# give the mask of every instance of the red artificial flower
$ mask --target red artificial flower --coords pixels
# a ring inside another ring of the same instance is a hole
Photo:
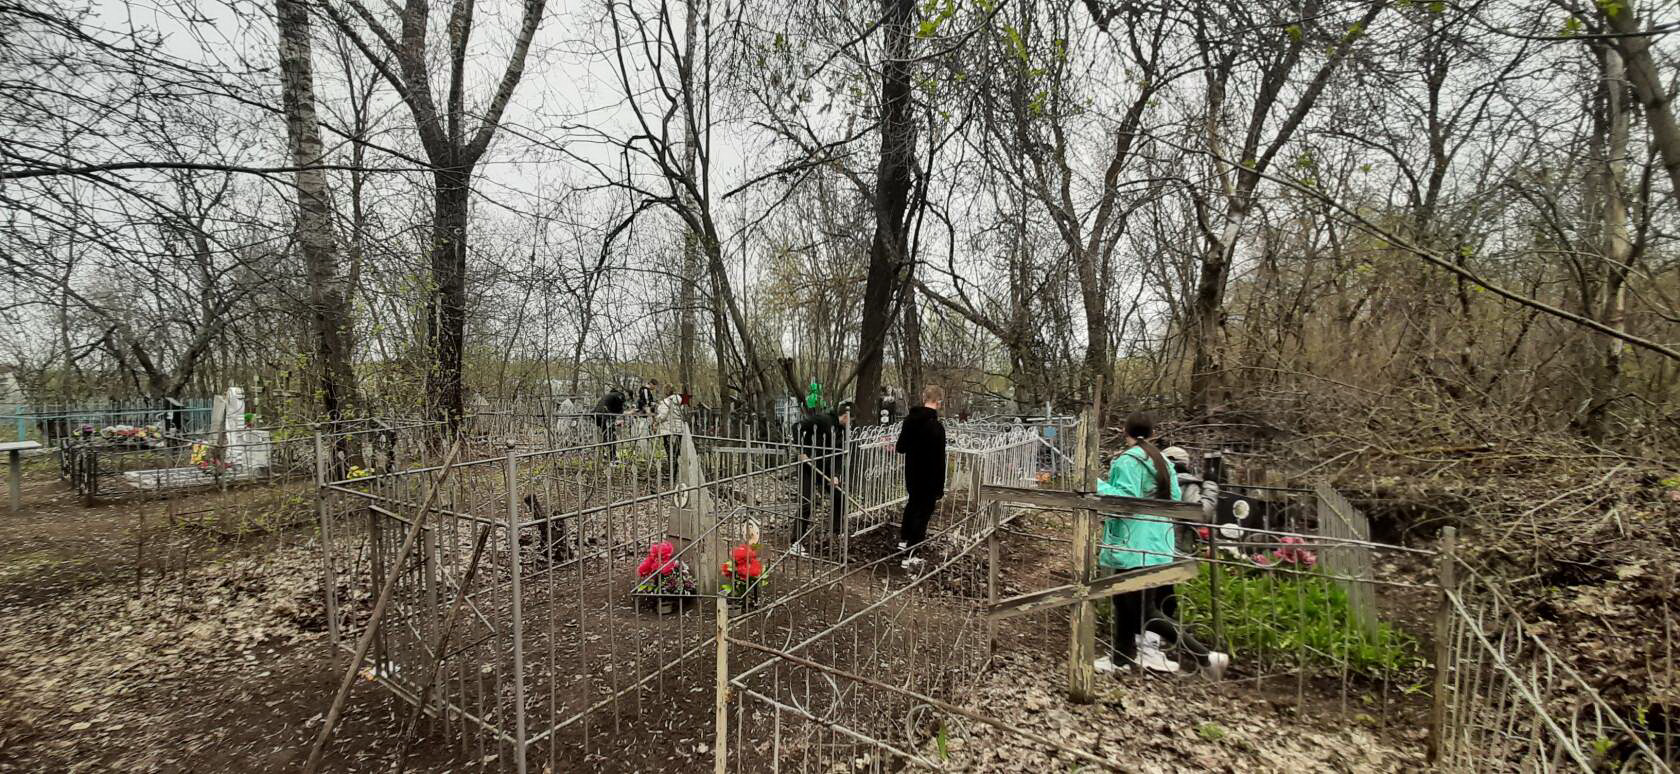
[[[638,566],[638,573],[639,577],[645,578],[657,572],[662,575],[669,575],[676,570],[676,563],[670,559],[674,553],[674,546],[667,540],[650,545],[647,555]]]
[[[757,558],[753,558],[747,568],[747,577],[752,578],[759,578],[762,572],[762,567],[760,562]]]

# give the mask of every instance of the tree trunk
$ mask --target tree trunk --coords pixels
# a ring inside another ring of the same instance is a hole
[[[1619,53],[1628,79],[1640,104],[1644,107],[1653,142],[1663,161],[1663,167],[1670,180],[1673,196],[1680,202],[1680,128],[1673,111],[1673,96],[1664,84],[1651,53],[1652,38],[1648,35],[1639,35],[1641,24],[1632,0],[1597,5],[1612,32],[1622,36],[1613,40]]]
[[[678,379],[682,391],[691,392],[695,389],[694,370],[696,327],[695,315],[696,291],[701,262],[697,243],[698,235],[690,228],[684,234],[679,296],[679,321],[678,330],[679,358]],[[698,32],[697,0],[688,0],[685,4],[686,22],[686,34],[684,44],[683,93],[690,109],[686,113],[684,137],[685,173],[691,180],[696,180],[698,143],[696,128],[697,120],[693,108],[694,97],[695,43]]]
[[[925,379],[925,374],[921,341],[921,328],[918,305],[915,294],[915,286],[911,283],[906,283],[903,290],[901,325],[903,345],[901,376],[906,391],[919,390]]]
[[[1221,238],[1209,244],[1202,260],[1192,306],[1193,336],[1193,354],[1190,387],[1194,408],[1204,411],[1214,411],[1225,401],[1226,383],[1222,372],[1224,368],[1224,294],[1230,269],[1231,247],[1240,234],[1247,211],[1247,193],[1239,190],[1238,196],[1233,197]]]
[[[325,170],[307,168],[321,163],[324,154],[314,100],[311,39],[308,12],[301,0],[275,0],[282,93],[293,163],[300,169],[293,174],[298,196],[296,231],[308,278],[318,384],[324,416],[333,422],[353,414],[357,393],[352,365],[352,336],[350,310],[338,265],[338,246],[333,225],[330,192]]]
[[[707,254],[709,268],[714,284],[714,302],[722,306],[740,337],[741,352],[748,373],[744,380],[746,388],[756,393],[754,403],[763,403],[763,399],[768,398],[772,381],[770,375],[766,370],[751,335],[751,331],[735,297],[727,277],[721,254],[721,246],[715,238],[708,236],[703,246]],[[795,394],[799,394],[799,385],[791,375],[784,375],[784,388]],[[708,221],[707,227],[710,231],[713,227]]]
[[[894,296],[904,288],[906,270],[907,232],[905,215],[910,194],[915,147],[915,128],[911,95],[910,25],[914,12],[914,0],[883,0],[886,51],[882,71],[882,97],[881,146],[874,197],[875,231],[871,246],[860,334],[856,396],[863,400],[879,394],[886,336],[892,320]],[[879,422],[875,412],[860,412],[856,418],[867,424]]]
[[[1597,320],[1618,330],[1623,326],[1625,312],[1625,280],[1633,254],[1629,231],[1629,214],[1625,189],[1629,133],[1626,72],[1619,48],[1606,46],[1602,53],[1606,141],[1603,145],[1604,153],[1601,192],[1603,196],[1603,259],[1599,262],[1601,281],[1596,283],[1594,304]],[[1619,396],[1625,343],[1619,339],[1601,343],[1600,357],[1593,358],[1591,393],[1585,421],[1586,435],[1600,443],[1609,436],[1611,427],[1610,409]]]
[[[1097,266],[1100,257],[1095,250],[1081,251],[1078,255],[1078,269],[1082,304],[1085,318],[1087,339],[1081,384],[1091,389],[1095,388],[1099,375],[1111,386],[1114,382],[1109,371],[1109,332],[1106,288],[1102,285]],[[1093,246],[1101,239],[1101,234],[1093,234]]]
[[[718,406],[724,425],[727,426],[733,407],[731,400],[730,380],[729,373],[735,359],[731,356],[730,339],[728,324],[716,290],[717,282],[715,277],[708,277],[713,287],[709,305],[712,319],[715,371]]]
[[[470,191],[470,169],[444,167],[434,173],[434,201],[433,244],[430,259],[433,287],[428,317],[428,342],[433,350],[432,367],[428,375],[428,393],[433,418],[443,422],[452,431],[458,427],[464,414],[463,371],[464,332],[466,315],[465,281],[467,222]]]

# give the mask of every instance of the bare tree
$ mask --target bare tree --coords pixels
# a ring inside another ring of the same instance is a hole
[[[911,83],[913,61],[911,56],[913,0],[882,0],[882,33],[885,37],[885,51],[881,69],[881,145],[873,192],[874,230],[865,285],[855,395],[868,401],[879,392],[887,333],[894,317],[895,302],[914,268],[908,261],[908,211],[915,167],[916,131]],[[872,424],[878,417],[872,412],[862,412],[859,419]]]
[[[467,310],[467,273],[469,212],[474,172],[497,132],[504,113],[524,73],[525,63],[545,7],[545,0],[525,0],[511,49],[494,89],[481,109],[468,110],[466,60],[475,20],[475,0],[452,0],[446,29],[449,43],[441,107],[433,83],[429,0],[409,0],[402,8],[391,7],[397,17],[395,31],[361,0],[322,0],[322,9],[393,88],[409,110],[430,167],[433,185],[430,266],[433,289],[427,316],[428,341],[434,358],[428,377],[428,392],[435,400],[434,415],[452,425],[459,422],[464,412],[462,370]]]
[[[275,0],[282,96],[293,161],[297,196],[296,240],[306,265],[320,399],[327,420],[342,420],[355,411],[356,387],[352,366],[352,323],[344,280],[339,267],[338,243],[332,219],[332,203],[326,172],[321,166],[324,154],[315,104],[311,33],[307,7],[302,0]]]

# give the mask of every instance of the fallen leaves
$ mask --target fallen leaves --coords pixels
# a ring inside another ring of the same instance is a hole
[[[1123,770],[1149,772],[1186,771],[1410,771],[1422,767],[1420,738],[1384,736],[1355,724],[1328,719],[1317,720],[1274,710],[1266,699],[1241,690],[1195,682],[1124,677],[1117,681],[1103,678],[1108,689],[1096,704],[1078,705],[1065,701],[1058,681],[1064,670],[1058,658],[1035,653],[1003,653],[967,705],[1018,728],[1108,760]],[[946,746],[951,770],[990,772],[1065,771],[1077,767],[1090,768],[1089,763],[1034,742],[1021,735],[982,724],[970,724],[963,735],[953,735]],[[931,741],[923,753],[937,760]]]

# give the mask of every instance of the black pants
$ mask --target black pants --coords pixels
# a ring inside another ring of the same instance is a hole
[[[1118,658],[1135,662],[1137,654],[1136,637],[1146,631],[1155,631],[1169,647],[1178,642],[1178,629],[1176,622],[1177,599],[1172,586],[1163,586],[1112,596],[1113,649]]]
[[[929,523],[936,509],[941,493],[912,491],[908,493],[901,526],[901,541],[912,547],[920,544],[925,539]]]
[[[602,448],[607,459],[612,461],[616,456],[616,424],[615,420],[597,416],[596,420],[601,442],[607,444]]]
[[[1174,586],[1169,585],[1113,596],[1113,648],[1117,657],[1135,662],[1137,649],[1134,637],[1145,632],[1154,632],[1161,638],[1163,650],[1170,651],[1177,649],[1190,654],[1201,664],[1206,665],[1209,648],[1183,630],[1177,619],[1178,601]]]
[[[826,475],[819,472],[806,465],[801,469],[801,494],[798,516],[793,526],[791,543],[799,543],[805,539],[812,528],[813,522],[813,512],[825,502],[829,503],[830,517],[830,534],[838,534],[842,529],[844,499],[835,487],[828,483]]]
[[[678,478],[680,455],[680,437],[668,434],[662,437],[672,485],[676,485]]]

